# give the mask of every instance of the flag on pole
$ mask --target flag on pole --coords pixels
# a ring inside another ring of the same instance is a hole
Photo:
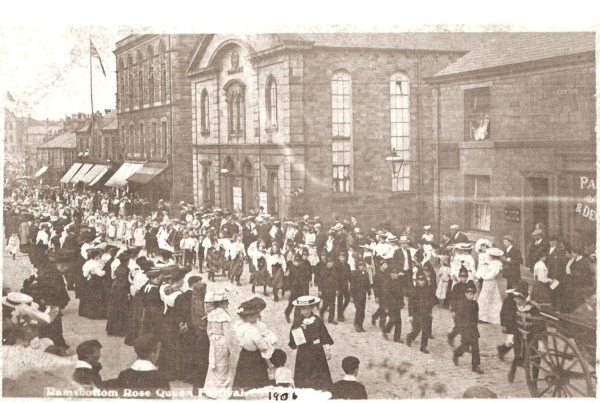
[[[99,53],[90,38],[90,48],[91,56],[97,58],[99,61],[104,75],[106,78],[106,75],[101,58],[99,54]]]

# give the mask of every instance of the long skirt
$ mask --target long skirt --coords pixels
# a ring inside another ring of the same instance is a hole
[[[244,258],[241,256],[239,256],[232,260],[230,264],[229,277],[230,280],[234,280],[238,275],[241,276],[243,272]]]
[[[207,334],[206,330],[197,330],[196,342],[196,346],[195,348],[198,353],[198,370],[194,379],[193,386],[197,388],[204,388],[209,368],[209,363],[210,341]]]
[[[127,335],[129,315],[129,309],[130,303],[128,298],[129,292],[129,287],[118,284],[111,287],[111,294],[108,309],[108,318],[106,328],[107,334],[111,336],[123,337]]]
[[[484,322],[495,324],[500,324],[500,313],[502,306],[502,298],[496,280],[484,280],[481,289],[481,291],[478,297],[479,311],[479,319]]]
[[[551,304],[551,291],[548,285],[539,281],[535,281],[532,288],[532,300],[539,304]]]
[[[262,356],[260,350],[250,351],[242,349],[240,353],[233,384],[233,390],[246,390],[255,389],[265,387],[270,384],[268,373],[268,367],[266,361]]]
[[[282,268],[277,268],[279,269],[273,269],[273,271],[271,281],[271,286],[275,289],[282,289],[284,286],[284,274]]]
[[[41,325],[39,329],[39,338],[48,338],[53,341],[55,345],[62,348],[67,349],[69,348],[63,336],[62,314],[63,313],[59,312],[55,319],[49,324],[45,325]]]
[[[129,346],[133,346],[140,333],[143,312],[144,310],[142,294],[141,290],[136,293],[133,299],[129,312],[128,331],[124,341],[125,344]]]
[[[80,296],[79,315],[91,319],[107,319],[106,299],[107,300],[104,278],[92,275],[91,279],[85,283],[85,289]]]
[[[298,347],[296,359],[294,379],[296,388],[309,388],[326,391],[330,389],[333,384],[324,349],[321,344],[304,344]]]
[[[159,369],[169,381],[182,380],[182,362],[181,358],[182,354],[181,346],[179,338],[179,328],[173,317],[173,312],[168,312],[164,317],[162,329],[159,338],[161,342],[161,349],[159,354],[158,365]]]
[[[210,339],[207,368],[208,371],[205,378],[204,387],[206,395],[214,399],[224,399],[227,397],[226,393],[231,389],[232,385],[230,370],[230,353],[226,338],[221,335],[212,335]]]
[[[265,269],[261,269],[251,274],[251,283],[255,286],[264,286],[269,285],[270,280],[268,271]]]
[[[220,270],[222,261],[224,260],[224,254],[222,251],[213,249],[212,248],[208,250],[206,257],[206,261],[207,269],[211,272],[216,273]]]

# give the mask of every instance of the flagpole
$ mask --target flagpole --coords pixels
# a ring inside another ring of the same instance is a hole
[[[92,44],[91,39],[91,33],[89,39],[89,44],[90,64],[90,91],[91,107],[91,111],[92,121],[90,128],[90,132],[92,131],[93,125],[94,110],[93,103],[93,95],[92,74],[92,63],[91,44]]]

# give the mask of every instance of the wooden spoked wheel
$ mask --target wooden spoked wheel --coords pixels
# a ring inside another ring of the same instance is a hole
[[[548,332],[541,332],[533,337],[527,347],[525,362],[526,379],[529,390],[532,397],[595,397],[595,387],[589,367],[573,340],[558,333]]]

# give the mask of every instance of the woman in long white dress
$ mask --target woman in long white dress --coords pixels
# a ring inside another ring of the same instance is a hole
[[[207,320],[207,332],[210,342],[208,370],[204,387],[204,393],[210,398],[222,400],[227,399],[231,390],[233,380],[231,375],[230,364],[231,351],[230,344],[230,329],[231,317],[227,311],[228,303],[228,297],[226,293],[222,292],[208,292],[205,297],[206,309],[208,311]]]
[[[496,324],[500,324],[500,313],[502,306],[502,299],[497,282],[497,278],[500,274],[502,270],[502,265],[500,258],[504,255],[503,251],[497,248],[489,248],[486,252],[490,257],[490,261],[479,266],[476,276],[479,279],[484,280],[478,297],[479,311],[479,320],[489,323]]]

